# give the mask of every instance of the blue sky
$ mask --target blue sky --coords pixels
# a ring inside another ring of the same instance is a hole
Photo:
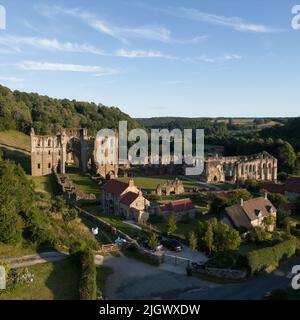
[[[66,1],[0,0],[0,4],[6,8],[6,30],[0,30],[0,83],[14,89],[36,92],[54,97],[84,100],[119,107],[125,112],[135,117],[174,116],[203,117],[208,116],[214,117],[245,116],[253,117],[266,116],[299,116],[300,91],[299,87],[300,65],[299,61],[300,45],[300,32],[291,28],[292,8],[297,2],[286,0],[184,0],[151,0],[146,1],[124,0],[80,0]]]

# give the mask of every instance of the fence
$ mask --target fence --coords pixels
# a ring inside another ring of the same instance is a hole
[[[178,266],[188,266],[190,264],[191,260],[183,257],[175,256],[163,253],[161,256],[161,263],[167,263],[172,264]]]
[[[101,251],[105,253],[109,253],[111,252],[118,251],[120,248],[118,244],[109,244],[105,245],[102,245],[101,247]]]

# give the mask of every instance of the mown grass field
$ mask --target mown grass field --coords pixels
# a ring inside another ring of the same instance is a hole
[[[0,134],[0,144],[2,144],[10,147],[24,150],[28,152],[30,152],[30,136],[20,132],[12,130],[8,130],[10,131],[1,131]]]
[[[67,166],[66,168],[66,172],[69,177],[73,182],[76,188],[80,191],[87,193],[92,193],[96,195],[96,196],[100,196],[101,194],[101,189],[99,185],[97,184],[87,176],[80,171],[80,169],[73,166]]]
[[[47,263],[38,265],[28,268],[29,271],[34,274],[35,280],[33,283],[23,285],[11,292],[0,294],[0,300],[70,300],[79,299],[79,277],[80,275],[78,267],[69,259],[51,263]]]
[[[55,181],[54,181],[52,176],[42,176],[40,177],[30,177],[34,183],[35,189],[36,192],[39,193],[45,194],[49,196],[53,196],[56,195],[57,190],[55,185]]]
[[[142,233],[143,231],[139,230],[139,229],[128,224],[124,223],[122,218],[117,216],[113,216],[108,214],[103,213],[99,205],[87,205],[83,204],[82,206],[81,204],[81,208],[91,213],[107,222],[114,227],[120,230],[128,235],[132,237],[136,237]]]
[[[169,180],[173,180],[177,177],[175,176],[169,176],[165,175],[167,176],[144,177],[134,177],[133,179],[137,187],[145,191],[151,191],[155,190],[158,184],[161,184],[166,182]],[[181,178],[180,179],[183,183],[186,190],[194,188],[198,188],[201,186],[195,182],[186,180],[185,180]],[[120,178],[117,180],[124,182],[128,182],[130,178],[126,177],[124,178]]]

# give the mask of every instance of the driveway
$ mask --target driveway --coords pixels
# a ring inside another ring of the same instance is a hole
[[[107,256],[104,260],[103,265],[107,266],[112,268],[114,272],[108,277],[106,287],[104,291],[105,295],[109,299],[125,300],[148,299],[177,299],[181,293],[191,290],[200,288],[203,289],[215,288],[219,286],[193,277],[188,277],[184,274],[165,270],[159,267],[152,266],[124,256],[118,257]]]

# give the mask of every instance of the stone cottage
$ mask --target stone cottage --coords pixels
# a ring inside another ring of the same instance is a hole
[[[147,210],[151,203],[146,199],[144,197],[141,191],[134,185],[134,181],[130,179],[128,183],[121,182],[117,180],[110,180],[103,186],[102,197],[102,208],[105,213],[114,215],[119,216],[127,220],[134,220],[139,223],[145,223],[148,219],[148,214]]]

